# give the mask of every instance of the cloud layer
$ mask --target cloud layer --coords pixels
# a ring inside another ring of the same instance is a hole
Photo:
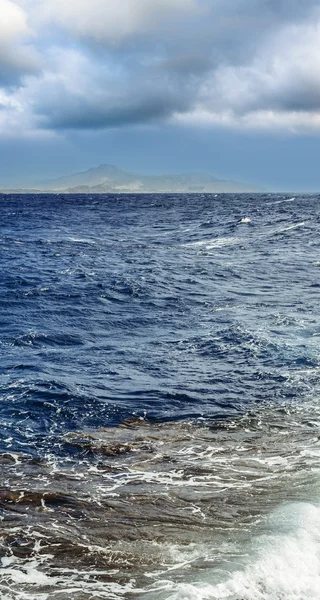
[[[88,0],[0,0],[0,135],[41,135],[45,132],[60,135],[67,130],[98,129],[166,122],[238,128],[282,128],[297,131],[320,129],[320,0],[227,0]]]

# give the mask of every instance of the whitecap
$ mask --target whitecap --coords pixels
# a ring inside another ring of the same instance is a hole
[[[278,205],[278,204],[294,202],[297,198],[295,197],[291,197],[293,198],[283,198],[279,200],[271,202],[267,202],[266,204],[267,206],[272,205]]]
[[[309,503],[295,503],[283,507],[272,514],[267,532],[256,539],[247,555],[247,565],[241,570],[235,570],[226,581],[217,583],[210,582],[210,577],[204,582],[178,584],[169,596],[165,600],[220,600],[225,599],[236,600],[279,600],[283,598],[290,600],[318,600],[320,585],[320,557],[319,552],[320,530],[320,507]]]
[[[288,225],[281,228],[275,229],[268,232],[272,235],[275,235],[303,227],[307,223],[303,222],[299,222],[299,223],[292,224],[288,224]]]
[[[68,238],[68,241],[75,243],[82,243],[94,245],[96,244],[96,241],[91,239],[78,237],[72,237]]]
[[[217,238],[201,240],[201,241],[184,244],[184,246],[191,247],[196,247],[203,248],[209,250],[217,248],[223,248],[221,247],[236,245],[242,241],[240,238],[234,237],[224,237],[222,238]]]

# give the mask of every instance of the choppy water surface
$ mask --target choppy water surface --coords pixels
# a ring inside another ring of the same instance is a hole
[[[0,593],[3,600],[222,600],[320,600],[320,408],[319,401],[320,327],[319,296],[320,286],[319,197],[279,195],[69,196],[0,196],[0,318],[1,328],[0,511],[1,545]]]

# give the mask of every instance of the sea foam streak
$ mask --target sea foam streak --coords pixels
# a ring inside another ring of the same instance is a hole
[[[211,239],[207,239],[195,242],[188,243],[187,246],[199,248],[203,248],[207,250],[218,248],[222,248],[226,246],[231,246],[239,244],[242,240],[236,237],[222,237],[224,238]]]

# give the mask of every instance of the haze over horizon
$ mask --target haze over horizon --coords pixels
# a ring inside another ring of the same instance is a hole
[[[149,174],[199,172],[211,174],[219,179],[234,180],[274,190],[312,191],[320,190],[320,174],[317,161],[320,148],[320,4],[319,0],[240,0],[125,0],[120,3],[110,0],[0,0],[0,48],[0,187],[12,187],[82,171],[103,163],[114,164],[127,171]]]

